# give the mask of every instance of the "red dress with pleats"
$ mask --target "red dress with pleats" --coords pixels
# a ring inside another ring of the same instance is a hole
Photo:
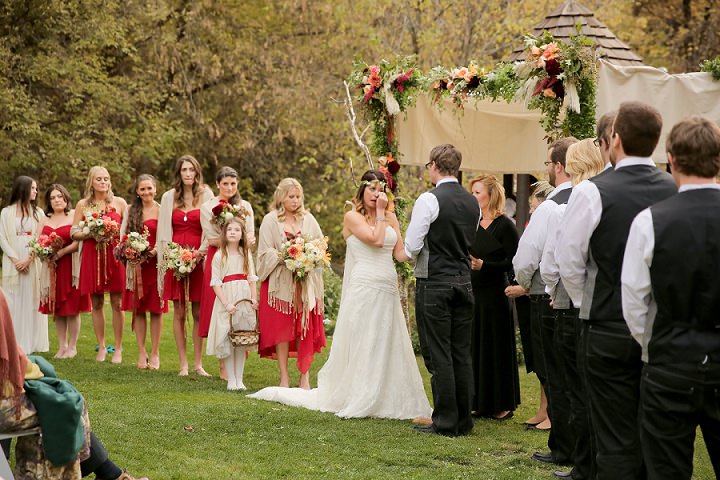
[[[117,245],[118,239],[104,246],[104,251],[97,249],[97,243],[93,238],[89,238],[83,242],[81,258],[79,289],[82,295],[89,294],[122,293],[125,289],[125,267],[123,263],[116,260],[113,254],[113,249]],[[114,210],[105,214],[120,224],[122,220],[122,216]]]
[[[258,351],[261,357],[276,359],[275,346],[280,343],[289,342],[290,357],[297,357],[297,368],[302,373],[308,372],[315,354],[321,352],[326,343],[324,330],[323,315],[317,305],[310,313],[307,332],[302,336],[301,311],[299,315],[284,313],[273,308],[268,301],[269,280],[264,280],[261,284],[258,317],[260,336],[259,340]],[[281,265],[276,268],[286,268]]]
[[[211,319],[216,296],[214,291],[210,285],[210,281],[212,276],[212,268],[207,268],[204,272],[203,283],[204,293],[201,303],[200,315],[199,336],[205,338],[208,336]],[[217,247],[210,245],[208,248],[207,256],[205,262],[208,267],[212,265],[212,261],[217,251]]]
[[[187,248],[191,247],[197,249],[201,246],[202,236],[202,229],[200,221],[200,209],[196,209],[185,212],[175,208],[172,213],[172,224],[173,232],[172,241],[181,245]],[[184,301],[184,286],[185,278],[181,281],[176,279],[172,271],[167,271],[165,277],[165,281],[163,294],[164,300]],[[189,276],[189,294],[191,302],[198,302],[201,300],[203,291],[203,268],[202,262],[195,267]]]
[[[157,282],[157,257],[151,257],[139,265],[140,275],[141,281],[136,288],[137,292],[142,292],[142,295],[136,300],[135,290],[125,290],[123,294],[121,309],[125,311],[133,311],[137,313],[165,313],[169,310],[166,302],[163,306],[158,293]],[[148,239],[151,249],[155,248],[158,220],[156,219],[152,219],[142,222],[149,232]],[[135,268],[135,266],[128,264],[126,268]]]
[[[72,253],[64,256],[57,261],[55,273],[56,278],[55,283],[55,305],[54,312],[50,310],[49,302],[40,304],[39,311],[44,314],[53,314],[61,316],[73,316],[83,312],[88,312],[92,309],[89,295],[81,295],[78,288],[72,286]],[[68,246],[73,241],[70,233],[71,225],[64,225],[56,229],[46,224],[40,234],[50,235],[53,231],[63,239],[63,248]]]

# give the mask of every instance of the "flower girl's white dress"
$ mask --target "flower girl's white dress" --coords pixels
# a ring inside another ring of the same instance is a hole
[[[395,231],[388,225],[383,248],[367,246],[354,236],[348,236],[342,297],[329,358],[318,374],[318,387],[309,391],[298,388],[269,387],[247,397],[280,402],[289,405],[330,412],[342,417],[371,417],[401,419],[430,416],[432,411],[427,398],[402,311],[397,285],[398,281],[392,258],[393,249],[397,239]]]

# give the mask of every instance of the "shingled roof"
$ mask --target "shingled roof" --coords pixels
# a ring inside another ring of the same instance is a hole
[[[573,0],[567,0],[533,28],[532,34],[539,37],[546,29],[557,39],[565,41],[571,36],[577,35],[577,25],[580,24],[580,33],[595,42],[598,47],[598,56],[616,65],[643,65],[642,59],[630,49],[628,45],[618,39],[608,28],[595,17],[592,11]],[[509,56],[509,61],[525,60],[524,48],[520,47]]]

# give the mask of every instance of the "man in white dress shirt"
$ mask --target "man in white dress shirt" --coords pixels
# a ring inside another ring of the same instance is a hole
[[[531,457],[541,462],[563,464],[571,464],[575,438],[569,423],[570,405],[565,390],[564,378],[559,368],[554,344],[555,316],[549,304],[550,297],[545,293],[545,287],[539,271],[541,258],[548,236],[548,221],[553,211],[568,200],[571,190],[570,178],[565,171],[565,161],[567,149],[578,140],[569,137],[557,140],[549,146],[545,163],[550,183],[556,188],[535,210],[519,242],[518,249],[513,261],[516,280],[520,286],[527,290],[531,300],[531,322],[541,323],[539,342],[534,341],[533,345],[539,345],[538,361],[543,363],[544,378],[540,375],[548,400],[548,413],[552,426],[548,440],[549,453],[535,452]]]
[[[659,170],[650,157],[659,141],[663,120],[655,107],[639,102],[623,102],[614,121],[611,143],[611,159],[615,169],[576,186],[563,218],[559,243],[564,251],[562,255],[556,254],[561,278],[574,305],[580,309],[579,317],[588,323],[586,340],[585,372],[591,411],[592,424],[597,442],[597,480],[644,479],[638,434],[637,413],[641,364],[639,347],[633,340],[623,319],[620,292],[620,275],[625,245],[632,220],[638,212],[673,195],[677,189],[670,175]]]
[[[457,179],[462,159],[461,153],[452,145],[444,144],[433,148],[426,166],[434,189],[420,195],[416,201],[406,234],[405,247],[407,256],[415,259],[416,293],[416,320],[423,358],[430,374],[434,405],[431,425],[419,425],[415,427],[417,431],[453,436],[470,434],[473,427],[471,404],[474,391],[471,348],[474,297],[470,277],[469,249],[474,239],[479,222],[480,210],[476,198],[460,185]]]
[[[554,475],[559,478],[590,479],[595,477],[595,449],[585,385],[584,360],[583,325],[588,324],[579,320],[577,308],[572,308],[574,325],[566,324],[561,326],[561,331],[565,335],[557,335],[561,345],[556,346],[564,372],[571,406],[570,422],[576,437],[573,458],[573,469],[569,471],[555,471]],[[561,282],[556,257],[563,255],[563,246],[559,244],[560,227],[567,204],[562,204],[555,209],[548,222],[548,240],[545,246],[540,264],[541,277],[551,298],[556,298],[556,292]],[[598,147],[605,168],[598,175],[605,175],[613,168],[610,160],[609,149],[612,127],[616,113],[612,111],[601,116],[596,127],[596,138],[593,143]],[[573,160],[571,155],[566,164]],[[564,296],[567,297],[567,292],[563,290]],[[581,168],[586,169],[590,165],[586,165]],[[568,203],[572,201],[571,193]],[[576,184],[581,183],[573,179]]]
[[[632,336],[642,347],[643,367],[640,402],[640,434],[643,456],[650,479],[691,479],[693,466],[693,451],[697,426],[701,428],[716,477],[720,476],[720,281],[720,187],[715,180],[720,172],[720,127],[703,117],[691,117],[675,125],[667,138],[668,159],[674,179],[679,186],[678,194],[639,213],[632,223],[625,252],[622,270],[622,303],[624,316]]]

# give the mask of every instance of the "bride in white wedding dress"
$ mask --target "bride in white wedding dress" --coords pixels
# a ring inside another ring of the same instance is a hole
[[[347,245],[342,297],[329,358],[318,374],[318,387],[311,390],[296,388],[272,387],[265,388],[248,397],[333,413],[343,418],[368,417],[399,419],[413,419],[419,417],[430,417],[432,411],[427,398],[409,336],[399,298],[397,276],[392,260],[393,254],[403,259],[404,249],[397,220],[393,213],[386,212],[387,198],[384,192],[384,177],[381,172],[369,171],[362,176],[362,183],[355,199],[356,209],[345,214],[343,231]]]

